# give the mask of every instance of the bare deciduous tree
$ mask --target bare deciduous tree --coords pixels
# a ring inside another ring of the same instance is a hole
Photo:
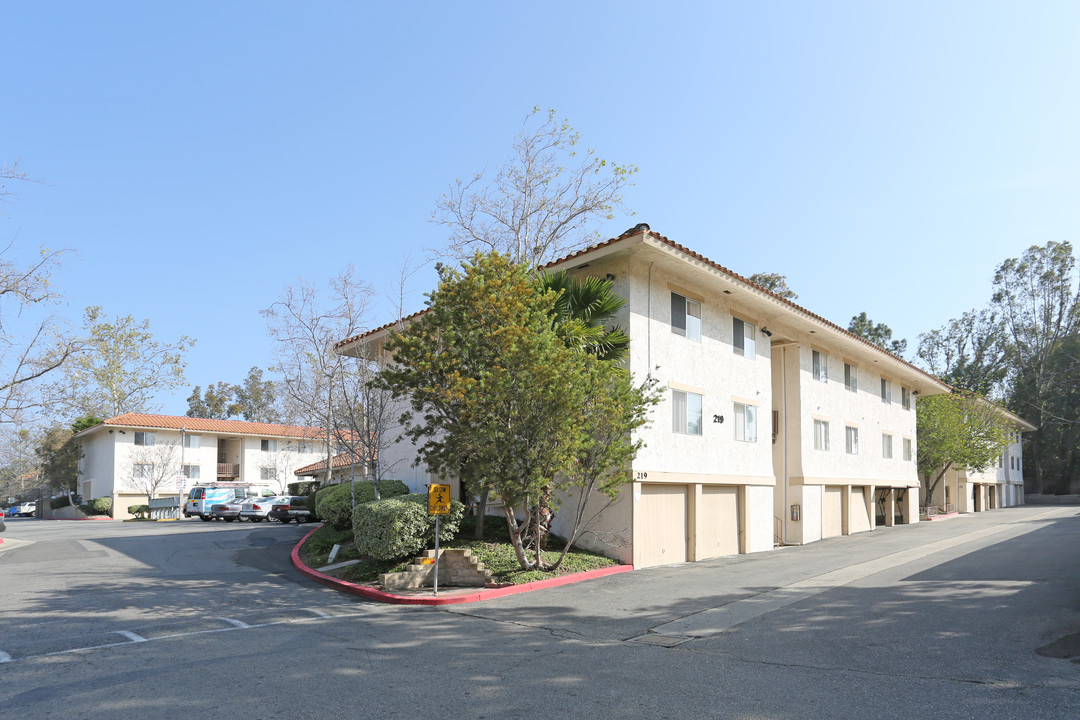
[[[636,166],[613,164],[597,156],[593,149],[580,147],[580,134],[565,120],[558,120],[554,110],[543,112],[537,106],[526,119],[513,144],[514,156],[489,179],[482,170],[468,180],[456,180],[438,202],[432,221],[450,228],[450,235],[442,256],[464,260],[479,252],[496,251],[508,255],[516,262],[534,267],[586,245],[599,237],[598,226],[600,220],[613,219],[615,210],[625,210],[622,194],[637,171]]]
[[[342,399],[342,377],[351,361],[335,352],[334,346],[338,341],[358,334],[366,317],[372,293],[370,287],[355,277],[350,266],[324,288],[302,281],[285,289],[280,299],[261,313],[267,319],[269,335],[277,341],[277,358],[274,370],[283,376],[282,386],[286,396],[295,409],[290,414],[302,413],[310,419],[308,424],[317,424],[325,429],[324,443],[327,466],[326,485],[332,482],[332,465],[336,447],[335,429],[338,425],[337,411]]]
[[[148,502],[155,497],[158,491],[166,487],[169,481],[177,476],[181,471],[177,443],[163,442],[148,446],[136,446],[130,454],[131,465],[128,472],[128,484],[130,488],[146,495]]]

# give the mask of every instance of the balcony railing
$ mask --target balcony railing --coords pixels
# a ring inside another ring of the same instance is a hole
[[[238,477],[240,472],[240,464],[224,463],[217,463],[217,477]]]

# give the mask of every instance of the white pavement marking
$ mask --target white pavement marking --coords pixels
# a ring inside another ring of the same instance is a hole
[[[0,650],[0,663],[4,663],[12,661],[11,656],[4,652]]]
[[[147,639],[131,631],[122,630],[120,631],[113,631],[113,632],[127,638],[134,643],[147,642]]]
[[[321,618],[328,618],[332,617],[332,615],[321,610],[313,608],[305,608],[304,611],[310,612]]]
[[[221,617],[216,619],[230,624],[237,628],[246,629],[253,626],[238,620],[230,618]]]
[[[1029,519],[1025,525],[1006,524],[975,531],[864,562],[844,567],[773,590],[748,597],[651,628],[650,632],[666,635],[690,636],[699,638],[715,635],[755,618],[765,615],[816,595],[877,573],[901,566],[960,545],[1013,530],[1017,536],[1042,528],[1035,521],[1058,512],[1054,510]]]

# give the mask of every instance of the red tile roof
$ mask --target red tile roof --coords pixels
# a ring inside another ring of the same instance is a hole
[[[674,242],[649,228],[648,224],[641,223],[616,237],[592,246],[579,250],[547,263],[541,269],[548,269],[578,258],[586,256],[636,236],[648,237],[696,260],[707,266],[744,284],[814,321],[864,345],[922,375],[941,391],[946,391],[950,387],[931,374],[871,342],[787,299],[779,296],[731,270],[684,246]],[[335,344],[335,348],[339,348],[387,329],[399,323],[413,319],[427,312],[427,308],[407,317],[372,330],[343,340]]]
[[[349,467],[355,464],[362,464],[353,453],[346,452],[337,455],[332,458],[332,467],[335,469]],[[299,468],[293,473],[296,475],[309,475],[325,471],[326,463],[325,459]]]
[[[183,428],[191,432],[207,432],[211,433],[311,439],[325,439],[326,432],[321,428],[230,420],[224,420],[135,413],[127,413],[106,420],[79,433],[81,435],[102,427],[120,427],[179,430]]]

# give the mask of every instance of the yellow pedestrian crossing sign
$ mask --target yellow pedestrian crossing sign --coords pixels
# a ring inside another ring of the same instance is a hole
[[[451,493],[449,484],[429,484],[429,515],[448,515],[450,512]]]

